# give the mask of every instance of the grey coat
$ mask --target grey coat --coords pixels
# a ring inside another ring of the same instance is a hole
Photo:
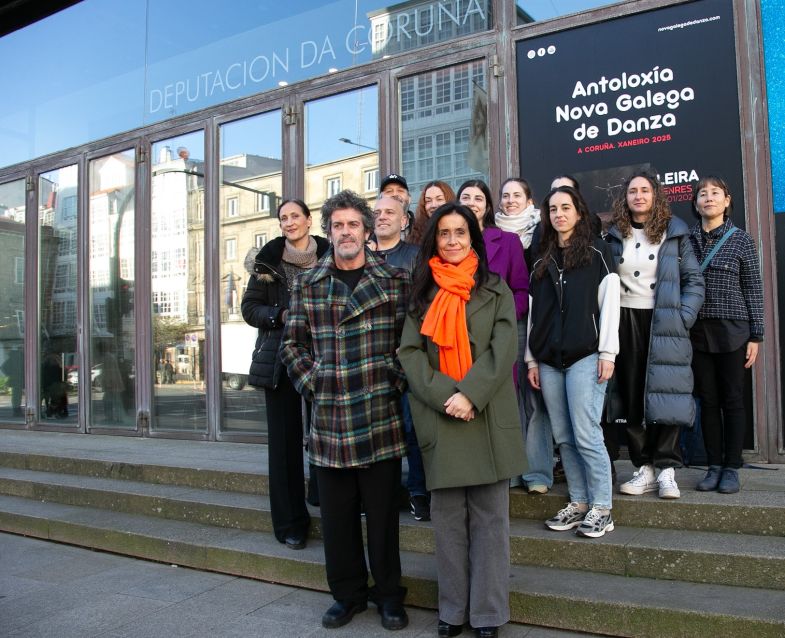
[[[692,352],[689,330],[695,322],[704,299],[704,281],[689,240],[689,227],[680,218],[672,218],[666,232],[666,237],[659,251],[656,270],[655,305],[653,310],[646,377],[644,411],[646,424],[681,425],[691,426],[694,420],[693,377],[691,366]],[[623,249],[621,233],[616,226],[610,226],[607,237],[617,268]]]

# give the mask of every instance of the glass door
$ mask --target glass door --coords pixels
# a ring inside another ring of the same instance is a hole
[[[199,131],[156,142],[152,146],[151,215],[151,276],[153,356],[152,430],[205,435],[208,429],[206,398],[205,338],[205,314],[204,133]]]
[[[5,319],[0,326],[0,420],[13,423],[24,423],[27,404],[25,389],[25,346],[24,341],[25,305],[24,301],[25,281],[25,210],[26,198],[25,179],[19,179],[0,185],[0,269],[5,275],[0,281],[0,313]]]
[[[89,316],[87,332],[89,344],[90,374],[83,375],[85,385],[89,380],[90,414],[90,427],[95,428],[136,429],[136,372],[135,368],[136,332],[134,309],[135,277],[134,273],[135,255],[135,151],[131,149],[92,160],[89,165]]]
[[[77,387],[88,375],[79,366],[77,335],[77,312],[78,182],[79,174],[78,165],[74,164],[41,174],[38,179],[39,324],[38,347],[39,365],[38,376],[41,401],[39,420],[62,426],[78,427],[79,396]]]

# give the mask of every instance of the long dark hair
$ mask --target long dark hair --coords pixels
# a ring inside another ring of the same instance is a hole
[[[495,211],[493,204],[492,196],[488,186],[483,180],[473,179],[464,182],[457,191],[456,200],[460,203],[460,198],[463,191],[468,188],[473,187],[480,189],[484,194],[486,201],[486,211],[482,219],[483,228],[496,227],[495,216]]]
[[[443,193],[446,203],[455,199],[455,194],[449,184],[440,180],[434,180],[427,183],[422,189],[421,193],[415,213],[415,220],[412,229],[407,238],[408,242],[418,245],[420,244],[429,220],[425,207],[425,199],[427,190],[434,187],[438,188]]]
[[[415,268],[412,275],[413,282],[410,300],[410,312],[421,317],[427,310],[431,302],[429,295],[435,284],[429,261],[437,252],[437,237],[439,221],[444,217],[451,214],[457,214],[464,218],[468,226],[472,247],[478,258],[478,266],[475,276],[475,288],[481,287],[488,281],[489,273],[485,246],[479,224],[473,212],[466,207],[455,202],[448,202],[440,207],[432,214],[423,236]]]
[[[540,260],[535,270],[535,277],[542,278],[547,272],[548,265],[558,249],[558,233],[554,228],[550,219],[550,200],[556,193],[565,193],[570,197],[579,217],[578,221],[568,243],[564,248],[564,270],[571,270],[585,265],[591,262],[592,256],[592,245],[594,237],[590,219],[590,212],[584,199],[576,189],[568,186],[559,186],[548,194],[543,201],[541,210],[542,234],[540,245]]]
[[[613,213],[611,224],[617,226],[623,238],[632,237],[631,214],[627,201],[627,192],[632,181],[636,178],[640,177],[647,180],[652,188],[653,196],[652,212],[643,229],[647,240],[652,244],[659,244],[665,236],[672,214],[663,188],[656,176],[646,171],[637,171],[626,179],[620,192],[613,204]]]

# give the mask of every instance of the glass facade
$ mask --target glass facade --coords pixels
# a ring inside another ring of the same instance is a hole
[[[666,12],[648,0],[594,0],[493,2],[489,0],[408,0],[388,5],[368,0],[307,1],[288,5],[240,0],[219,11],[208,1],[85,0],[0,40],[0,57],[26,61],[0,69],[6,97],[0,105],[0,226],[6,263],[0,289],[5,310],[0,330],[0,423],[21,426],[231,440],[262,440],[267,430],[264,393],[248,386],[247,376],[257,333],[242,320],[241,302],[249,277],[247,261],[280,231],[275,211],[283,198],[302,198],[312,210],[316,233],[320,227],[319,209],[326,198],[348,187],[373,202],[382,176],[394,171],[407,177],[413,202],[426,182],[441,178],[456,188],[468,178],[483,178],[495,193],[504,177],[522,170],[537,180],[535,167],[570,171],[581,147],[581,162],[626,169],[632,151],[621,145],[613,157],[582,140],[569,156],[546,131],[567,118],[571,135],[597,114],[564,109],[600,103],[616,109],[616,97],[573,95],[577,83],[647,73],[654,67],[675,69],[673,47],[641,46],[646,65],[618,55],[591,72],[586,63],[596,52],[577,53],[565,71],[548,75],[543,69],[568,50],[536,44],[541,40],[568,41],[568,34],[587,28],[593,37],[609,24]],[[780,211],[779,98],[777,28],[783,0],[762,0],[775,207]],[[757,24],[748,3],[735,0],[665,3],[665,9],[730,6],[732,40],[742,11],[747,24]],[[674,181],[694,167],[667,162],[667,146],[660,144],[662,171],[677,194],[688,184]],[[518,48],[525,49],[527,67],[543,67],[541,79],[525,82]],[[738,111],[722,107],[724,117],[743,121],[751,106],[741,91]],[[738,70],[759,64],[746,48],[738,46]],[[679,119],[707,92],[691,81],[696,97],[678,108]],[[520,104],[544,104],[539,126]],[[542,146],[532,152],[532,125],[544,135]],[[691,148],[692,126],[678,142]],[[767,212],[747,209],[762,225]],[[740,184],[753,183],[748,167]],[[553,103],[557,89],[570,95]],[[31,80],[30,68],[45,70]]]

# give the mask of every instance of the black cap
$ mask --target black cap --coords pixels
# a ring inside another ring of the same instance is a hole
[[[381,193],[390,183],[396,183],[400,184],[403,188],[409,191],[408,185],[405,178],[397,174],[393,173],[385,177],[381,182],[379,190]]]

